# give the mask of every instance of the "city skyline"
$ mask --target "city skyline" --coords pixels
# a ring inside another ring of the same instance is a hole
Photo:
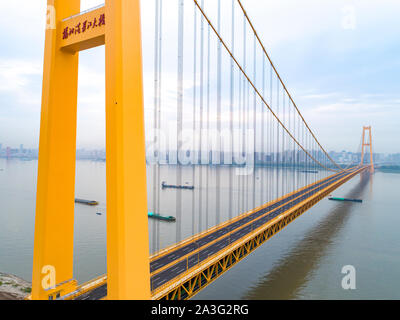
[[[23,144],[19,144],[19,146],[7,146],[0,142],[0,158],[26,158],[37,159],[38,155],[38,148],[25,148]],[[101,160],[105,161],[106,157],[106,150],[103,148],[95,149],[97,148],[77,148],[77,159],[85,160]],[[335,161],[339,163],[349,163],[359,161],[361,157],[361,152],[354,152],[346,150],[339,151],[335,150],[331,150],[327,152],[332,158]],[[377,164],[381,163],[400,164],[400,153],[374,153],[374,160]],[[168,154],[177,153],[177,150],[160,151],[164,154],[160,157],[168,159]],[[148,147],[151,142],[146,142],[147,158],[149,158],[149,149]],[[283,154],[287,153],[290,154],[294,152],[290,150],[280,151],[279,154]],[[259,159],[261,152],[255,151],[255,158]],[[278,152],[266,152],[265,155],[276,155]],[[218,151],[209,149],[209,153],[218,153]],[[228,151],[221,151],[221,154],[228,154]],[[193,150],[194,153],[199,154],[199,151]],[[212,157],[210,154],[210,164]],[[223,155],[218,157],[223,158]],[[301,152],[297,151],[295,152],[299,153]]]

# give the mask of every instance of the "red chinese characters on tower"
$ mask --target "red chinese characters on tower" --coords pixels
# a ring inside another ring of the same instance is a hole
[[[75,27],[75,34],[76,34],[79,33],[77,34],[81,33],[81,23],[77,23],[79,24]]]
[[[100,27],[104,25],[105,25],[105,14],[101,14],[103,15],[100,15],[99,21],[99,25]]]
[[[91,21],[85,20],[82,24],[81,22],[77,24],[74,28],[67,27],[63,30],[62,34],[63,40],[67,40],[70,36],[82,33],[84,33],[90,29],[92,29],[106,25],[105,14],[101,14],[98,18],[96,16],[93,21]]]
[[[87,20],[83,22],[82,27],[82,32],[84,33],[87,29],[87,22],[88,24]]]
[[[69,34],[68,29],[70,28],[66,27],[63,31],[63,40],[69,39],[68,38]]]

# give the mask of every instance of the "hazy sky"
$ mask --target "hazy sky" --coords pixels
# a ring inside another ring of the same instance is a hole
[[[400,31],[400,2],[395,0],[342,0],[282,0],[278,1],[242,0],[268,51],[298,106],[323,145],[329,150],[355,150],[358,145],[363,125],[372,125],[376,152],[400,152],[398,142],[400,135],[400,79],[400,44],[398,40]],[[37,147],[39,131],[46,0],[14,0],[0,2],[0,144],[14,147],[22,143],[27,147]],[[104,47],[81,53],[78,111],[78,147],[99,148],[104,146]],[[152,0],[141,1],[143,5],[144,35],[147,29],[146,23],[154,20],[152,13]],[[105,2],[100,0],[82,0],[82,10]],[[143,44],[145,57],[153,50],[153,39],[146,39]],[[171,2],[171,21],[176,13],[176,0],[163,0],[163,4]],[[151,72],[145,61],[145,81],[151,81]],[[229,5],[232,0],[221,0]],[[184,0],[191,4],[193,0]]]

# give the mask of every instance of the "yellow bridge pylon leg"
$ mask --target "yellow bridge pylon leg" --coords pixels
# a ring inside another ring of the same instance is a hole
[[[150,299],[149,241],[148,232],[146,173],[144,114],[143,95],[140,0],[106,0],[106,37],[105,41],[106,51],[106,131],[107,175],[107,272],[108,278],[107,285],[108,299]]]
[[[32,299],[50,299],[49,290],[61,290],[55,295],[69,293],[64,291],[72,290],[74,285],[73,276],[73,239],[76,139],[78,65],[79,53],[73,54],[60,50],[56,29],[46,29],[41,120],[37,193],[34,250],[32,282]],[[48,5],[55,9],[57,23],[64,18],[80,12],[80,0],[48,0]]]

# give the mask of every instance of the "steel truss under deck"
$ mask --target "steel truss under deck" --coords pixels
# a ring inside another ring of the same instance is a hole
[[[244,239],[238,244],[230,248],[211,261],[207,261],[202,265],[197,267],[197,270],[191,271],[188,275],[169,287],[153,295],[153,299],[158,300],[185,300],[191,298],[253,252],[259,247],[320,201],[330,194],[333,191],[357,175],[368,168],[364,167],[357,170],[341,179],[290,209],[286,212],[280,215],[265,225],[257,229],[249,236]]]

